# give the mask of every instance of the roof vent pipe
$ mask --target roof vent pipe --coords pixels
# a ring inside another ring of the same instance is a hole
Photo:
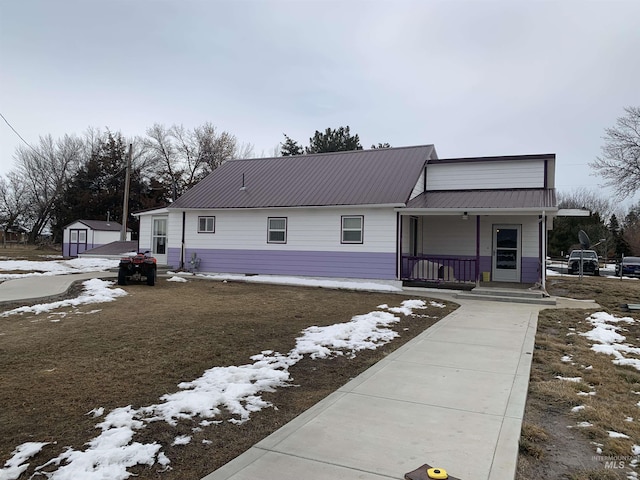
[[[240,188],[241,192],[242,191],[246,190],[245,181],[245,175],[243,172],[242,177],[242,184]]]

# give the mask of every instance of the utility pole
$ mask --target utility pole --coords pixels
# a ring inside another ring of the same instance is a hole
[[[123,206],[123,215],[121,232],[120,237],[120,241],[127,241],[127,229],[128,207],[130,184],[130,176],[132,153],[132,143],[129,146],[129,151],[127,157],[127,162],[125,182],[125,186]]]

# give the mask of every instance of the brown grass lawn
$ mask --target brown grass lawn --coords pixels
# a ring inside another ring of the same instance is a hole
[[[612,363],[613,357],[593,352],[590,348],[593,342],[579,335],[594,328],[585,319],[591,312],[604,311],[620,316],[630,316],[638,321],[634,325],[623,324],[628,343],[640,348],[640,313],[630,314],[621,305],[628,303],[640,303],[640,281],[622,281],[608,278],[586,277],[581,280],[574,277],[550,277],[548,288],[550,294],[583,299],[594,299],[603,307],[595,310],[550,309],[542,311],[539,316],[529,391],[520,444],[520,452],[517,480],[531,480],[543,478],[586,480],[626,479],[626,469],[606,469],[604,460],[596,455],[596,448],[601,447],[601,455],[611,460],[622,459],[627,467],[631,456],[631,446],[640,444],[640,395],[632,392],[640,392],[640,372],[631,366],[617,366]],[[610,438],[609,430],[627,434],[629,439]],[[576,383],[559,380],[555,376],[583,378],[581,382]],[[593,425],[585,428],[575,427],[580,422],[587,422]],[[572,413],[571,408],[584,404],[584,409]],[[577,392],[596,392],[595,395],[580,396]],[[563,356],[571,356],[571,361],[560,361]]]
[[[349,321],[354,315],[368,313],[384,302],[395,307],[407,298],[399,295],[195,280],[184,283],[168,282],[161,278],[155,287],[134,284],[124,287],[130,294],[113,302],[64,310],[68,316],[49,314],[12,316],[0,319],[0,464],[8,459],[16,446],[28,441],[55,442],[30,460],[30,467],[21,478],[29,478],[35,467],[58,455],[68,446],[81,450],[84,444],[99,433],[95,428],[97,421],[86,414],[95,407],[105,407],[105,414],[114,408],[130,405],[136,408],[157,403],[161,395],[177,391],[178,382],[195,379],[210,367],[251,364],[249,357],[267,349],[286,353],[294,347],[296,338],[304,328],[314,325],[320,326]],[[198,421],[183,421],[174,428],[163,422],[155,422],[138,432],[135,439],[144,442],[158,441],[171,461],[172,470],[162,473],[159,466],[132,468],[139,478],[198,479],[232,459],[455,309],[453,303],[444,309],[432,307],[419,313],[432,317],[407,317],[393,327],[401,336],[378,350],[361,352],[353,359],[338,357],[327,360],[304,359],[290,369],[294,385],[262,396],[278,408],[268,408],[252,415],[250,421],[241,425],[225,422],[191,433]],[[172,439],[181,434],[193,434],[191,444],[184,446],[171,446]]]

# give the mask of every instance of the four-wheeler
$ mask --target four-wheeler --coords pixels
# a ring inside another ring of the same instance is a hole
[[[146,280],[147,285],[154,286],[157,272],[156,258],[152,257],[148,251],[143,253],[138,253],[135,255],[122,257],[119,264],[118,279],[118,285],[126,285],[128,280],[139,281]]]
[[[597,253],[592,250],[573,250],[570,254],[568,260],[568,274],[580,274],[580,260],[582,257],[582,273],[585,274],[589,273],[595,276],[599,276],[599,263]]]

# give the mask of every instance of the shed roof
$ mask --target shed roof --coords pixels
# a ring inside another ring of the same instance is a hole
[[[80,219],[82,220],[77,220],[64,227],[66,228],[74,223],[78,222],[82,223],[88,227],[93,230],[100,231],[121,231],[122,226],[120,223],[112,221],[88,220]],[[129,227],[127,230],[130,231]]]
[[[553,209],[557,208],[555,189],[497,189],[495,190],[464,190],[430,191],[424,192],[411,200],[407,205],[408,209],[416,208],[421,209],[469,209]]]
[[[202,208],[248,208],[382,204],[405,204],[417,182],[427,160],[437,158],[433,144],[423,146],[366,150],[257,159],[228,161],[175,201],[169,208],[197,209]]]

